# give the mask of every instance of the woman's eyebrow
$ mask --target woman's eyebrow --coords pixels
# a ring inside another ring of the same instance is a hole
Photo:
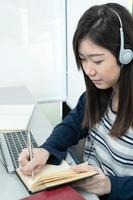
[[[87,57],[85,56],[90,57],[103,56],[105,54],[101,54],[95,53],[97,54],[87,54],[86,56],[81,53],[79,53],[79,56],[85,57]]]

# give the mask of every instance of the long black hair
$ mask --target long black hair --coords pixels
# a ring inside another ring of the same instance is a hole
[[[133,50],[133,18],[131,14],[123,6],[116,3],[107,3],[109,4],[97,5],[92,7],[87,10],[80,19],[75,32],[73,39],[73,46],[75,57],[77,64],[78,68],[83,70],[81,60],[79,56],[79,47],[80,43],[83,38],[87,38],[96,44],[107,49],[116,57],[117,63],[121,66],[119,61],[120,39],[120,24],[119,20],[117,16],[113,11],[117,12],[121,19],[123,25],[124,37],[124,47],[128,48]],[[117,84],[119,93],[118,92],[118,97],[119,101],[118,104],[118,108],[115,121],[112,127],[111,135],[118,137],[125,134],[129,127],[133,127],[133,60],[128,64],[123,66],[121,70],[120,69],[120,74],[119,79]],[[101,90],[95,87],[95,86],[89,78],[83,71],[86,87],[86,107],[82,124],[83,127],[89,127],[89,119],[94,127],[98,121],[103,117],[105,113],[112,94],[112,88]]]

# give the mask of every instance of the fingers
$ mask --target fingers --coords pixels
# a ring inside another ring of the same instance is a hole
[[[29,159],[30,155],[29,157],[29,152],[28,148],[24,148],[26,149],[23,149],[19,156],[18,160],[19,162],[19,168],[23,174],[24,173],[26,175],[31,175],[33,170],[34,170],[35,167],[36,169],[36,161],[34,157],[32,160]]]
[[[42,165],[37,165],[36,161],[37,160],[33,158],[33,159],[29,161],[24,165],[20,165],[19,168],[23,174],[24,173],[26,175],[27,175],[31,176],[33,171],[34,171],[35,174],[39,172],[42,167]]]
[[[80,185],[81,188],[86,191],[90,193],[93,193],[99,196],[110,193],[111,187],[111,183],[108,177],[106,175],[105,178],[100,180],[98,180],[94,182],[93,181],[91,182],[88,178],[88,181],[87,181],[83,184]],[[93,177],[92,180],[94,179]]]
[[[99,195],[101,195],[109,193],[111,189],[111,184],[109,178],[103,173],[101,169],[95,166],[88,165],[87,163],[84,163],[73,167],[73,169],[79,172],[85,172],[90,170],[94,170],[98,172],[98,175],[88,178],[78,181],[72,184],[73,187],[79,187],[88,192],[93,193]]]
[[[22,166],[26,165],[29,161],[29,152],[27,148],[23,149],[19,156],[18,161],[20,166]]]
[[[34,172],[35,174],[39,173],[42,167],[43,166],[37,166],[34,170]]]
[[[40,170],[46,163],[50,155],[48,151],[44,149],[40,148],[33,148],[33,159],[30,160],[29,157],[29,150],[27,149],[25,149],[20,153],[18,161],[19,161],[19,167],[20,171],[26,175],[32,175],[33,169],[34,171],[34,173],[38,173]]]
[[[89,178],[87,178],[73,183],[72,186],[77,187],[79,187],[85,190],[88,189],[88,186],[91,185],[95,184],[95,179],[92,177],[88,179]],[[86,172],[94,170],[93,171],[95,170],[96,171],[98,170],[93,166],[88,164],[88,162],[84,162],[86,163],[79,164],[75,166],[72,167],[72,169],[78,173]]]
[[[79,164],[72,167],[72,169],[79,173],[80,172],[85,172],[95,169],[90,165],[88,165],[88,162],[84,162],[86,163]]]

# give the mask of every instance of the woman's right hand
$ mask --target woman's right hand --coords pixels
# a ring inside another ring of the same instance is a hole
[[[34,148],[32,149],[33,153],[33,158],[34,159],[30,160],[29,152],[28,148],[24,148],[26,149],[23,149],[19,156],[18,160],[19,162],[19,168],[22,173],[26,175],[32,175],[33,170],[36,175],[46,163],[50,155],[50,153],[46,150],[42,148]]]

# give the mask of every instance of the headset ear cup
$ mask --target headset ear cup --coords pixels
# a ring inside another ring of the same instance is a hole
[[[121,64],[125,64],[125,65],[130,63],[133,59],[133,51],[130,49],[125,49],[124,46],[124,34],[123,30],[122,21],[119,15],[116,11],[111,8],[112,10],[117,16],[119,20],[120,26],[120,47],[119,60]]]
[[[133,51],[130,49],[122,49],[124,50],[121,49],[120,53],[119,60],[121,64],[128,64],[132,61],[133,57]]]

